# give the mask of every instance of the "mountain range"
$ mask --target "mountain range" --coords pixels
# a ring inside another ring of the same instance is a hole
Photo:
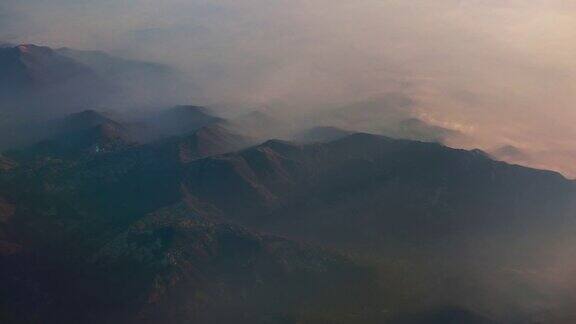
[[[0,148],[4,149],[29,143],[31,139],[25,138],[30,131],[34,131],[45,122],[56,117],[62,118],[68,114],[101,107],[129,108],[134,107],[146,108],[173,104],[182,98],[177,98],[176,93],[186,93],[183,88],[193,91],[193,87],[177,72],[169,67],[160,64],[124,59],[96,51],[81,51],[64,48],[58,49],[28,44],[21,45],[7,45],[0,47],[0,110],[2,134]]]
[[[22,137],[0,155],[0,288],[0,323],[381,323],[404,324],[466,323],[572,323],[576,316],[570,286],[558,276],[574,270],[565,250],[575,235],[576,183],[555,172],[533,169],[498,161],[483,151],[450,148],[442,144],[446,138],[462,134],[393,110],[409,107],[410,102],[397,97],[387,99],[384,110],[375,102],[356,116],[350,107],[326,112],[304,128],[262,110],[225,118],[204,107],[188,105],[169,106],[133,116],[117,111],[106,112],[74,106],[72,111],[26,122],[28,131],[11,128]],[[106,54],[25,45],[0,47],[0,65],[13,69],[0,82],[37,99],[45,90],[45,77],[58,86],[78,77],[115,88],[129,78],[101,76],[144,68],[144,73],[166,73],[164,67],[118,60]],[[49,74],[45,65],[61,67],[70,72]],[[395,116],[381,119],[380,114]]]

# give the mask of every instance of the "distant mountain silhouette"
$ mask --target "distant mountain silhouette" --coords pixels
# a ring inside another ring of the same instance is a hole
[[[0,149],[12,148],[27,141],[21,138],[40,123],[72,113],[103,107],[137,107],[141,109],[172,105],[188,98],[195,89],[179,73],[164,65],[120,58],[99,51],[82,51],[65,48],[56,50],[47,47],[30,44],[16,45],[8,44],[0,48],[0,112],[3,117],[0,121],[1,132]]]
[[[223,119],[215,116],[206,108],[195,106],[177,106],[170,109],[164,110],[152,116],[147,122],[152,127],[160,134],[164,136],[177,135],[182,135],[191,133],[205,126],[215,123],[224,121]]]
[[[339,139],[347,136],[354,132],[343,129],[335,127],[323,126],[319,126],[308,129],[295,136],[294,139],[297,142],[309,143],[316,142],[327,142]]]
[[[161,156],[178,156],[183,161],[190,161],[198,158],[227,152],[254,144],[257,140],[232,131],[233,129],[242,130],[234,120],[227,120],[211,115],[208,109],[194,106],[179,106],[153,113],[149,117],[135,121],[127,121],[118,116],[93,110],[86,110],[32,126],[29,131],[23,134],[19,148],[10,150],[7,154],[21,160],[28,160],[45,156],[75,158],[82,154],[98,154],[126,149],[138,144],[151,143],[142,147],[143,151],[153,149],[163,152]]]
[[[0,48],[0,64],[5,72],[2,75],[0,80],[3,90],[12,90],[18,92],[28,90],[41,90],[41,87],[53,87],[63,83],[85,79],[96,82],[99,81],[94,72],[87,67],[71,59],[61,55],[47,47],[26,44],[13,47],[8,47]]]
[[[61,48],[53,51],[61,55],[68,57],[73,60],[90,68],[100,75],[105,76],[120,83],[136,81],[132,79],[128,80],[123,80],[131,75],[136,76],[145,76],[149,74],[156,76],[168,76],[175,72],[167,66],[161,64],[120,58],[100,51],[86,51],[68,48]]]
[[[123,58],[99,51],[86,51],[68,48],[61,48],[54,51],[60,54],[88,67],[101,77],[118,88],[118,92],[108,99],[105,104],[142,107],[154,107],[173,104],[187,100],[196,88],[186,77],[176,70],[166,65],[143,61]]]
[[[384,135],[394,138],[415,140],[431,142],[445,143],[453,139],[459,139],[465,136],[460,131],[432,124],[418,117],[415,109],[413,100],[405,95],[398,93],[391,93],[381,98],[357,103],[334,109],[327,110],[313,116],[313,118],[318,125],[326,125],[339,128]]]
[[[0,78],[0,96],[3,100],[0,104],[2,111],[7,111],[13,114],[32,114],[42,116],[69,111],[78,107],[96,105],[104,94],[115,90],[112,85],[88,67],[67,57],[62,55],[47,47],[32,45],[18,45],[18,46],[0,48],[0,68],[3,72]]]
[[[96,51],[81,51],[70,49],[61,49],[55,50],[48,47],[30,44],[16,45],[6,44],[0,48],[0,102],[0,150],[26,145],[45,137],[42,129],[47,121],[56,118],[61,118],[68,114],[103,107],[131,107],[148,108],[169,105],[182,100],[181,94],[189,95],[193,90],[193,86],[185,82],[183,77],[173,70],[163,65],[120,58]]]
[[[410,118],[403,120],[399,123],[399,127],[395,130],[390,130],[388,134],[394,135],[399,138],[418,140],[431,142],[444,143],[450,139],[459,137],[464,135],[457,131],[442,127],[429,124],[418,118]],[[383,131],[387,134],[387,129]]]
[[[220,123],[225,128],[232,132],[242,134],[247,137],[253,139],[254,142],[260,142],[272,138],[286,138],[290,136],[293,130],[287,122],[276,117],[264,111],[256,111],[238,116],[234,118],[230,118]]]
[[[516,162],[526,162],[532,160],[529,154],[516,147],[512,145],[504,145],[494,150],[489,153],[497,159],[500,159],[505,161]]]

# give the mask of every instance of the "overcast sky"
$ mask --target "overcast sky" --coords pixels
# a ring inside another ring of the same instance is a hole
[[[477,139],[474,145],[487,149],[507,144],[518,146],[536,157],[531,165],[559,170],[571,176],[576,176],[576,11],[576,1],[569,0],[206,0],[1,0],[0,5],[0,40],[105,50],[124,55],[166,62],[187,71],[202,87],[209,102],[278,105],[304,110],[321,105],[338,105],[375,98],[391,91],[401,91],[415,98],[420,117],[431,122],[463,130]]]

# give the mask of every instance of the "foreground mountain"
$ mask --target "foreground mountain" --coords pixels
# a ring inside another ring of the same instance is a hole
[[[0,308],[7,322],[33,322],[41,317],[45,322],[178,323],[362,323],[435,323],[439,321],[524,323],[535,314],[546,320],[551,301],[533,279],[507,269],[543,270],[537,265],[555,252],[554,243],[574,235],[573,218],[576,185],[556,173],[519,167],[492,160],[483,152],[451,149],[438,144],[395,139],[363,133],[348,135],[328,142],[303,145],[273,139],[251,148],[252,139],[230,131],[226,122],[215,122],[187,134],[102,152],[29,160],[13,155],[0,175],[1,252],[3,293]],[[89,128],[108,123],[108,117],[86,112],[72,124]],[[37,157],[50,157],[40,150]]]
[[[118,298],[119,303],[145,301],[141,315],[151,318],[150,322],[193,322],[263,322],[267,319],[291,321],[302,320],[347,322],[347,314],[358,312],[361,318],[368,319],[371,314],[361,313],[375,301],[370,299],[375,282],[370,272],[341,256],[274,237],[256,235],[236,226],[223,224],[215,225],[184,217],[174,219],[174,211],[161,211],[159,215],[140,221],[103,248],[92,262],[99,272],[122,274],[122,269],[138,268],[142,270],[137,277],[127,272],[125,278],[113,277],[113,284],[119,280],[128,282],[123,286],[135,291],[124,291]],[[331,292],[348,291],[349,296],[337,296]]]
[[[378,317],[376,305],[379,301],[376,278],[372,270],[340,254],[268,235],[262,235],[239,226],[199,216],[195,211],[196,202],[181,186],[183,172],[190,159],[218,152],[228,140],[239,140],[214,127],[207,127],[187,136],[171,138],[122,150],[82,156],[64,163],[60,160],[40,159],[0,174],[3,220],[0,241],[0,283],[6,288],[0,295],[0,306],[3,321],[16,323],[41,321],[47,323],[137,323],[182,323],[191,321],[198,323],[322,322],[352,323],[359,318],[370,320]],[[338,295],[339,291],[347,291],[347,296]]]
[[[419,305],[440,306],[444,304],[472,307],[508,323],[522,323],[537,313],[550,313],[557,301],[551,301],[548,296],[555,296],[564,284],[550,283],[543,284],[540,279],[518,276],[510,280],[507,269],[526,269],[543,277],[550,275],[549,263],[566,250],[557,250],[559,241],[571,242],[576,229],[574,221],[575,184],[556,173],[525,168],[491,160],[484,152],[449,149],[437,144],[397,140],[366,134],[355,134],[330,143],[304,146],[274,140],[244,151],[195,161],[190,164],[186,178],[186,188],[196,201],[203,202],[197,208],[207,215],[213,214],[261,230],[302,240],[408,264],[402,278],[410,277],[410,284],[403,288],[427,291],[415,299]],[[560,259],[561,269],[571,268],[570,261]],[[549,316],[543,316],[545,323],[551,320]]]
[[[350,314],[358,314],[353,317],[369,320],[374,315],[367,311],[376,300],[372,293],[375,283],[369,270],[340,255],[274,237],[258,235],[234,225],[212,223],[194,216],[183,206],[174,206],[159,210],[122,229],[93,253],[84,255],[72,263],[53,264],[58,255],[40,254],[51,257],[45,265],[39,257],[32,266],[29,257],[13,255],[4,258],[1,280],[12,289],[1,294],[5,320],[13,320],[18,323],[40,319],[45,323],[188,323],[252,323],[305,321],[310,322],[342,323],[351,322]],[[43,297],[37,301],[24,294]],[[347,291],[347,296],[337,295],[338,291]],[[43,265],[42,273],[37,273],[38,267]],[[51,276],[49,283],[42,276]]]
[[[451,149],[437,144],[398,140],[367,134],[355,134],[329,143],[305,146],[279,141],[269,141],[260,146],[236,153],[196,161],[189,165],[187,183],[190,192],[211,203],[234,219],[248,224],[280,229],[285,234],[310,233],[310,238],[333,237],[335,241],[355,240],[368,241],[378,238],[409,237],[414,242],[460,235],[492,234],[499,229],[509,228],[524,231],[534,226],[551,226],[561,223],[572,205],[576,186],[556,173],[513,166],[492,160],[483,152]],[[217,187],[221,183],[226,183],[226,188]],[[230,194],[221,195],[222,189]],[[357,219],[350,215],[363,215]],[[202,182],[194,181],[201,176]],[[242,215],[246,210],[246,220]]]

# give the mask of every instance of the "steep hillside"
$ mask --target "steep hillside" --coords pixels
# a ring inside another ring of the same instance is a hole
[[[12,288],[1,296],[3,309],[11,310],[9,320],[47,318],[52,322],[107,322],[228,323],[231,317],[245,323],[379,323],[398,319],[399,323],[434,323],[445,319],[483,322],[522,320],[550,309],[538,282],[509,269],[535,266],[553,243],[574,234],[571,219],[576,192],[574,183],[553,172],[530,169],[495,161],[482,152],[451,149],[437,144],[394,139],[368,134],[354,134],[330,142],[305,145],[275,140],[237,151],[250,143],[216,123],[202,128],[192,134],[66,160],[48,159],[0,172],[0,209],[2,220],[3,285]],[[314,247],[320,245],[355,253],[354,258]]]
[[[356,134],[330,143],[305,146],[276,141],[270,141],[260,146],[237,153],[196,161],[189,166],[187,185],[191,193],[210,202],[235,220],[317,240],[323,238],[336,242],[354,241],[375,242],[395,237],[415,243],[435,239],[445,240],[452,236],[485,235],[507,230],[518,234],[529,229],[558,226],[571,209],[575,191],[575,184],[554,173],[514,166],[492,160],[482,152],[450,149],[437,144],[396,140],[368,134]],[[244,220],[242,210],[248,214]]]
[[[305,322],[352,323],[359,319],[369,320],[374,319],[377,301],[375,275],[368,269],[338,254],[270,236],[260,235],[234,225],[212,223],[194,216],[184,206],[172,206],[155,212],[120,230],[113,238],[102,244],[95,253],[84,255],[73,263],[57,263],[58,257],[42,251],[35,265],[43,267],[41,274],[30,263],[30,258],[22,254],[4,258],[5,266],[1,271],[0,283],[11,277],[18,280],[6,281],[11,290],[0,293],[0,307],[4,308],[3,318],[15,323],[41,319],[45,323],[81,322],[88,323],[229,323]],[[26,292],[35,296],[42,295],[42,299],[25,298]]]
[[[11,157],[22,162],[30,162],[38,159],[57,158],[75,159],[81,156],[89,154],[99,154],[126,149],[136,143],[138,129],[129,124],[123,124],[113,120],[101,113],[91,110],[88,110],[72,114],[65,117],[44,123],[44,127],[40,129],[34,134],[30,134],[28,141],[37,143],[23,148],[5,152]]]

